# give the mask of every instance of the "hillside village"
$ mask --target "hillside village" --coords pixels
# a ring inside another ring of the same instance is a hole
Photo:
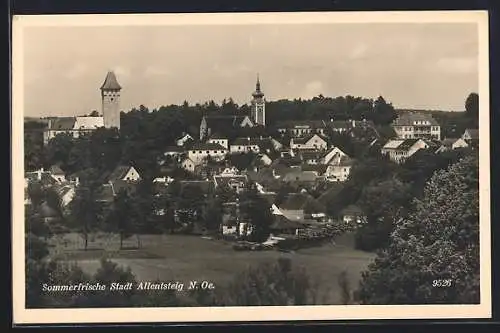
[[[237,240],[253,240],[255,244],[263,244],[271,248],[286,239],[300,239],[308,235],[329,235],[367,223],[371,215],[356,202],[346,202],[344,206],[334,210],[329,201],[333,193],[340,190],[351,178],[353,168],[367,158],[376,158],[397,165],[403,165],[413,157],[423,153],[437,155],[456,150],[476,150],[478,146],[478,128],[468,128],[454,137],[444,137],[441,124],[428,112],[394,112],[393,119],[384,127],[365,117],[341,119],[288,119],[268,124],[266,120],[266,101],[258,78],[248,112],[208,113],[202,115],[199,123],[190,123],[174,138],[161,147],[153,147],[158,153],[146,162],[153,166],[146,172],[132,158],[127,161],[110,158],[113,166],[102,169],[92,178],[94,202],[112,211],[123,192],[132,201],[136,192],[150,195],[148,225],[167,225],[170,232],[195,233]],[[111,131],[107,144],[120,134],[119,100],[121,88],[113,72],[109,72],[102,86],[103,116],[95,111],[86,116],[29,120],[30,124],[39,123],[26,130],[25,138],[32,140],[38,136],[40,150],[48,153],[56,163],[64,140],[81,140],[103,131]],[[32,205],[30,191],[35,183],[43,189],[51,188],[58,197],[56,207],[47,200],[38,201],[37,214],[47,222],[63,220],[75,215],[72,204],[79,195],[79,187],[90,187],[86,170],[71,171],[61,163],[25,171],[25,205]],[[265,237],[256,241],[251,235],[262,221],[256,221],[254,216],[241,207],[248,199],[249,191],[269,209],[269,218]],[[116,229],[123,232],[124,225]]]

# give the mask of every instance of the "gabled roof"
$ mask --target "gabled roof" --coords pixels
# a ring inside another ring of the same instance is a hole
[[[279,206],[280,209],[291,210],[302,210],[320,212],[324,212],[326,209],[324,205],[316,199],[310,195],[306,193],[294,193],[288,195],[285,199]]]
[[[209,140],[227,140],[227,137],[224,136],[218,132],[214,132],[214,133],[210,135]]]
[[[352,166],[354,163],[354,159],[353,159],[348,156],[342,156],[339,158],[330,160],[329,165],[332,166],[336,166],[343,167]]]
[[[109,182],[110,181],[115,182],[115,181],[122,180],[130,169],[131,168],[133,168],[131,166],[123,165],[118,165],[111,174],[107,177]]]
[[[214,182],[215,186],[220,186],[224,187],[228,186],[233,182],[240,182],[247,183],[248,179],[246,175],[233,175],[227,176],[218,175],[214,176]]]
[[[181,146],[168,146],[164,149],[164,153],[172,153],[174,152],[179,153],[184,152],[184,150],[185,148]]]
[[[103,90],[121,90],[122,87],[118,84],[115,74],[113,71],[109,71],[107,74],[105,79],[100,89]]]
[[[226,148],[219,144],[213,143],[194,143],[190,148],[190,150],[227,150]]]
[[[394,126],[412,126],[416,125],[415,122],[424,121],[430,122],[429,123],[429,125],[435,126],[439,126],[439,124],[430,114],[426,114],[421,112],[405,112],[407,113],[400,114],[398,118],[394,120],[393,125]]]
[[[471,139],[475,140],[479,139],[479,130],[477,129],[466,129],[465,132],[467,132],[471,137]]]
[[[450,147],[457,141],[461,139],[460,138],[447,138],[443,139],[441,143],[443,145],[441,146]]]
[[[85,116],[83,117],[76,117],[76,119],[74,125],[74,129],[96,129],[104,126],[104,118],[100,116],[96,117],[90,116]]]
[[[302,137],[293,138],[293,143],[296,144],[305,144],[314,137],[316,136],[320,138],[324,141],[326,140],[321,136],[315,133],[312,133],[306,136]]]
[[[401,149],[406,150],[411,148],[414,144],[420,140],[421,139],[405,139],[398,147],[398,149]]]
[[[52,119],[50,122],[48,129],[53,130],[70,130],[74,129],[75,121],[76,123],[76,118],[74,117],[58,117],[60,118]]]
[[[56,175],[63,175],[65,174],[63,170],[61,169],[59,165],[52,165],[49,170],[51,174]]]
[[[303,160],[316,160],[321,158],[323,154],[323,152],[315,150],[304,150],[299,153]]]

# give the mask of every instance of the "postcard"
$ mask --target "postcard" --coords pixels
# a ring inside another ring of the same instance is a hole
[[[15,324],[190,322],[491,318],[488,19],[487,11],[402,12],[345,12],[82,15],[14,16],[13,21],[12,83],[13,317]]]

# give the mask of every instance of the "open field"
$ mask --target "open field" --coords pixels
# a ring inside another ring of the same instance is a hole
[[[366,268],[375,255],[352,249],[352,235],[346,235],[337,240],[337,245],[325,245],[321,247],[303,249],[293,253],[285,253],[277,251],[234,251],[230,242],[206,239],[196,236],[172,235],[141,235],[142,246],[140,250],[134,249],[119,250],[119,240],[117,236],[101,238],[96,238],[93,243],[89,241],[89,246],[93,250],[83,251],[83,243],[81,237],[76,234],[68,234],[52,240],[52,255],[68,261],[76,261],[80,267],[89,273],[94,273],[99,266],[99,259],[105,256],[122,266],[129,266],[139,281],[159,280],[164,281],[180,281],[187,284],[192,280],[213,282],[217,286],[223,285],[234,278],[235,273],[242,271],[250,265],[256,265],[266,262],[272,262],[281,257],[288,257],[292,259],[294,265],[304,267],[313,280],[317,282],[325,297],[325,304],[339,304],[339,292],[337,282],[337,277],[343,270],[347,270],[352,288],[357,286],[360,276],[360,272]],[[132,247],[137,245],[137,239],[133,237],[126,241],[126,246]]]

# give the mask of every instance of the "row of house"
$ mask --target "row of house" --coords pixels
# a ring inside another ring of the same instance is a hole
[[[404,139],[393,139],[388,141],[381,149],[381,153],[388,156],[393,161],[397,163],[403,163],[418,151],[422,149],[429,149],[436,153],[441,153],[450,150],[462,148],[478,148],[478,133],[477,129],[466,129],[460,138],[447,138],[441,141],[418,138]]]

